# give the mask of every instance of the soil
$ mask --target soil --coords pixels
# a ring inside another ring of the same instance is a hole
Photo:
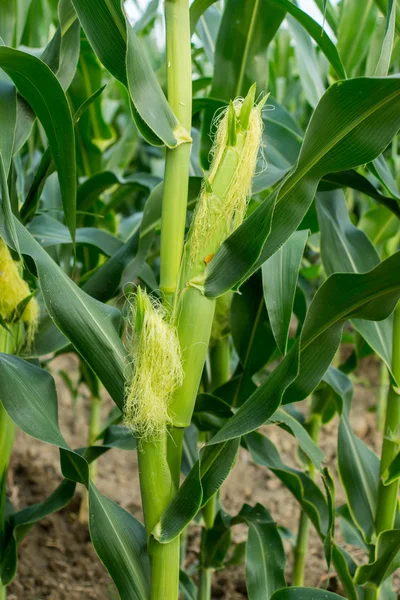
[[[118,598],[113,583],[92,548],[87,527],[79,521],[79,511],[84,490],[80,487],[72,503],[65,509],[44,519],[33,527],[19,548],[18,574],[8,589],[8,600],[110,600]],[[221,500],[225,510],[232,514],[238,512],[244,502],[251,504],[258,502],[265,505],[279,524],[296,532],[299,513],[297,502],[276,477],[266,469],[253,464],[243,449],[234,469],[222,488]],[[61,480],[58,450],[33,439],[18,431],[9,476],[9,496],[17,509],[42,500],[50,494]],[[113,449],[99,459],[97,484],[101,492],[119,503],[141,519],[141,506],[136,453]],[[73,355],[56,358],[51,365],[58,389],[60,428],[71,447],[80,447],[86,443],[89,407],[89,397],[85,387],[81,385],[75,418],[70,393],[58,372],[63,369],[77,376],[77,363]],[[375,450],[379,450],[381,442],[375,428],[376,415],[373,411],[377,396],[377,383],[379,379],[379,365],[371,359],[364,359],[357,373],[351,421],[355,432]],[[236,600],[247,598],[243,567],[234,567],[215,573],[213,581],[213,598]],[[306,565],[305,586],[326,587],[328,575],[321,542],[315,533],[311,530],[310,549]],[[338,503],[344,502],[344,495],[336,471],[336,447],[337,421],[335,420],[324,428],[320,445],[326,456],[326,463],[333,473],[336,481]],[[296,443],[290,435],[274,426],[268,426],[268,435],[278,447],[285,462],[296,467]],[[195,563],[198,557],[200,530],[196,525],[189,530],[187,564]],[[244,541],[246,531],[238,525],[234,533],[235,541]],[[285,541],[288,558],[287,578],[290,582],[291,564],[290,546]],[[328,588],[342,593],[333,573]],[[105,416],[113,403],[105,397],[103,406]]]

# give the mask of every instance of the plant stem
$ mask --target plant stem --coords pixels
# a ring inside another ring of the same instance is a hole
[[[101,397],[91,396],[89,428],[88,441],[88,446],[94,445],[101,430]],[[79,513],[79,521],[82,523],[88,523],[88,492],[85,487]],[[97,474],[97,461],[92,461],[89,466],[89,476],[92,482],[95,483]]]
[[[310,521],[307,515],[304,511],[301,511],[298,533],[294,555],[292,582],[292,586],[303,586],[304,582],[304,574],[305,566],[308,550]],[[309,432],[310,436],[315,443],[318,443],[321,426],[321,415],[317,413],[313,413],[313,409],[311,404],[311,416],[309,422]],[[308,474],[311,479],[315,479],[315,467],[312,461],[308,461]]]
[[[364,597],[363,595],[364,600],[378,600],[379,596],[379,588],[373,584],[368,584],[364,589]]]
[[[184,241],[188,190],[188,184],[191,144],[184,143],[175,148],[166,150],[166,157],[161,226],[160,271],[160,288],[163,293],[166,305],[172,306],[175,292],[177,288]],[[190,135],[192,111],[192,77],[189,8],[189,0],[165,0],[166,43],[167,74],[168,88],[168,101],[177,118]]]
[[[160,440],[148,442],[142,440],[138,455],[139,459],[140,481],[144,515],[152,570],[151,599],[177,600],[179,587],[180,545],[179,537],[168,544],[159,544],[152,535],[155,526],[179,487],[183,434],[183,429],[172,427],[170,432],[165,432]],[[170,311],[173,307],[178,283],[184,240],[187,207],[188,185],[191,143],[183,143],[177,147],[166,151],[161,227],[160,270],[160,287],[165,305]],[[165,0],[166,46],[168,101],[179,122],[190,135],[192,112],[192,79],[189,4],[189,0]]]
[[[385,418],[387,402],[388,391],[389,385],[389,375],[388,370],[384,362],[382,360],[380,368],[380,374],[379,391],[377,411],[377,423],[378,431],[383,433],[384,429]]]
[[[6,412],[3,405],[0,400],[0,541],[4,539],[5,529],[6,490],[8,470],[15,434],[15,425]],[[19,332],[19,324],[10,327],[11,333],[2,327],[0,327],[0,352],[11,354],[15,351],[16,337]],[[5,600],[7,595],[6,587],[0,584],[0,600]],[[0,551],[2,551],[1,544]]]
[[[198,600],[211,600],[212,578],[212,569],[200,569],[199,574]]]
[[[152,533],[161,516],[176,492],[176,487],[171,473],[177,473],[178,465],[173,463],[173,458],[167,454],[169,432],[165,432],[160,440],[147,442],[141,440],[138,455],[141,491],[146,529],[148,538],[148,550],[151,561],[151,600],[162,598],[166,600],[177,600],[179,585],[179,550],[180,542],[179,537],[167,544],[160,544],[152,537]],[[174,458],[179,462],[179,454],[177,453]]]
[[[378,496],[376,518],[376,532],[378,536],[382,531],[394,528],[398,501],[399,479],[388,485],[384,485],[382,477],[399,451],[400,449],[400,392],[392,384],[389,389],[384,431],[380,469],[380,477],[378,489]],[[394,312],[393,333],[392,369],[394,376],[399,383],[400,379],[400,302]]]
[[[228,381],[230,377],[230,366],[231,352],[230,348],[229,337],[226,335],[215,344],[210,350],[211,383],[209,389],[214,390]],[[199,577],[198,600],[211,600],[212,580],[213,569],[205,567],[199,569]],[[218,494],[216,493],[209,500],[202,510],[205,527],[202,532],[202,536],[206,535],[206,530],[211,529],[214,525],[217,508],[217,500]]]
[[[230,376],[230,369],[231,351],[230,347],[229,336],[226,335],[213,346],[210,349],[211,384],[211,391],[216,389],[228,381]]]

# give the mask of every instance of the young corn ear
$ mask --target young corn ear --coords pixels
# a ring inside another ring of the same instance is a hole
[[[183,374],[178,336],[174,327],[165,320],[165,312],[161,305],[139,288],[136,295],[136,301],[132,311],[132,319],[134,331],[132,354],[134,369],[133,376],[127,387],[124,416],[125,424],[143,441],[154,441],[160,438],[171,421],[169,406],[172,395],[176,389],[182,384]]]
[[[216,301],[203,296],[202,286],[205,268],[226,238],[238,227],[244,218],[262,138],[262,122],[261,111],[266,99],[254,106],[255,86],[251,87],[246,99],[234,101],[219,119],[213,149],[213,158],[208,178],[205,177],[186,243],[180,278],[180,292],[174,313],[174,319],[177,324],[185,374],[182,386],[177,389],[172,398],[170,412],[175,427],[185,427],[189,425],[209,345]]]
[[[212,150],[212,160],[208,176],[204,177],[202,188],[190,229],[187,242],[187,248],[189,252],[187,275],[189,279],[198,275],[216,252],[225,239],[241,224],[246,212],[248,198],[250,197],[252,180],[256,168],[258,152],[261,144],[263,127],[262,122],[261,109],[265,101],[255,107],[254,100],[256,88],[254,84],[245,99],[238,99],[231,103],[216,120],[217,129]]]
[[[33,296],[29,301],[25,307],[21,315],[17,314],[20,306],[31,294],[28,284],[24,280],[21,276],[18,263],[14,261],[4,240],[0,237],[0,315],[5,322],[14,322],[21,321],[27,325],[26,336],[28,346],[32,342],[37,328],[39,315],[39,306],[37,301]]]

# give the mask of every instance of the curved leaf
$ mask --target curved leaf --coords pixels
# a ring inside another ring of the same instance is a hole
[[[104,305],[88,295],[75,284],[60,268],[20,222],[15,219],[16,228],[20,247],[22,253],[32,257],[36,265],[42,292],[48,312],[59,329],[74,345],[76,349],[98,376],[118,406],[122,409],[124,402],[125,373],[124,375],[126,352],[115,328],[119,322],[119,311],[114,308]],[[0,234],[7,239],[7,235],[0,215]]]
[[[150,564],[146,549],[146,535],[144,526],[129,513],[117,504],[101,494],[94,484],[90,482],[89,491],[89,517],[90,533],[93,545],[99,557],[109,572],[117,588],[121,598],[125,600],[145,600],[149,598],[150,588]]]
[[[125,64],[126,52],[126,32],[125,19],[121,8],[121,4],[120,0],[96,0],[96,10],[93,12],[93,4],[92,0],[72,0],[75,9],[82,26],[93,49],[101,62],[110,72],[113,76],[127,86],[126,68]]]
[[[16,356],[0,353],[0,371],[2,383],[2,388],[0,392],[0,398],[9,416],[20,429],[35,438],[63,449],[74,463],[79,477],[78,481],[87,485],[89,476],[87,461],[70,449],[60,431],[58,423],[58,414],[57,395],[53,377],[47,372],[35,366]]]
[[[249,528],[246,549],[246,582],[249,600],[270,600],[274,592],[286,586],[285,574],[286,557],[281,537],[276,524],[267,510],[258,503],[250,512],[246,511],[244,519]]]
[[[328,173],[346,170],[373,160],[384,150],[400,127],[400,78],[395,77],[386,79],[364,78],[342,81],[331,86],[321,99],[309,123],[296,168],[279,188],[226,240],[206,270],[205,294],[212,297],[220,295],[248,277],[264,263],[290,236],[300,223],[312,202],[320,179]],[[271,206],[275,201],[276,205],[272,216]]]
[[[171,541],[179,535],[195,516],[197,513],[218,490],[234,466],[239,446],[239,439],[217,445],[210,448],[204,448],[200,453],[199,457],[176,494],[162,516],[152,533],[156,539],[163,543]]]
[[[286,354],[289,332],[300,265],[308,235],[308,231],[296,231],[280,249],[263,264],[262,269],[264,295],[271,327],[277,344],[282,354]]]
[[[178,121],[171,108],[165,96],[148,59],[133,28],[127,23],[127,52],[126,59],[128,87],[132,101],[138,114],[153,134],[149,137],[146,133],[146,128],[141,127],[141,123],[137,123],[139,129],[149,143],[155,144],[154,133],[159,139],[158,145],[165,143],[170,149],[182,143],[187,143],[191,141],[190,135]]]
[[[271,600],[342,600],[343,597],[336,594],[335,593],[320,589],[299,587],[293,587],[278,591],[272,596]]]
[[[292,17],[296,19],[315,41],[329,61],[340,79],[346,79],[346,73],[340,56],[334,44],[319,23],[318,23],[309,15],[289,0],[273,0],[273,2],[289,13]]]
[[[364,232],[353,225],[349,217],[344,194],[340,191],[318,193],[316,203],[321,234],[321,256],[325,271],[328,276],[335,272],[351,272],[355,273],[366,272],[378,265],[380,261],[378,254]],[[356,319],[351,320],[354,326],[378,355],[384,360],[390,371],[392,359],[392,317],[379,322],[365,321]]]
[[[50,148],[58,173],[66,222],[74,241],[75,236],[76,218],[76,183],[75,142],[72,117],[68,102],[61,86],[56,77],[45,63],[30,54],[0,45],[0,67],[11,77],[19,92],[29,103],[42,124],[47,136]]]

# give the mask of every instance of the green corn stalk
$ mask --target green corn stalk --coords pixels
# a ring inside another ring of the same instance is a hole
[[[6,412],[0,401],[0,554],[2,551],[2,545],[5,538],[5,520],[6,498],[6,489],[8,469],[10,459],[16,430],[15,425]],[[20,324],[10,325],[8,331],[2,326],[0,326],[0,352],[8,354],[13,354],[15,350],[20,332]],[[7,594],[6,587],[0,583],[0,600],[5,600]]]
[[[182,355],[184,373],[183,384],[173,393],[169,408],[170,426],[159,431],[156,437],[149,438],[145,436],[140,440],[139,461],[141,488],[149,551],[152,567],[152,597],[158,598],[162,588],[164,598],[176,598],[179,579],[179,539],[163,545],[154,540],[151,534],[161,515],[173,497],[179,485],[180,470],[184,427],[189,426],[209,343],[216,301],[205,297],[201,289],[201,280],[207,261],[204,257],[213,256],[232,229],[243,219],[246,199],[254,170],[261,136],[261,111],[264,101],[254,108],[255,85],[245,100],[236,107],[231,103],[228,113],[221,127],[221,139],[217,138],[216,155],[212,165],[209,179],[205,180],[186,245],[180,271],[179,286],[175,295],[171,317],[171,327],[176,326]],[[144,328],[145,313],[143,296],[138,294],[135,327],[141,336],[146,335]],[[158,330],[162,336],[167,323]],[[170,297],[168,292],[165,297],[168,306]],[[212,213],[213,204],[217,207],[216,214]],[[243,202],[239,212],[238,201]]]
[[[391,385],[389,389],[384,431],[384,439],[383,443],[380,470],[380,474],[381,478],[379,482],[378,497],[376,519],[376,529],[378,534],[387,529],[392,529],[394,525],[398,501],[399,479],[388,485],[384,485],[382,477],[392,461],[398,453],[400,449],[400,396],[399,389]],[[393,344],[392,365],[393,373],[397,380],[400,381],[400,304],[398,304],[394,312],[393,331]]]
[[[378,486],[378,493],[375,524],[377,535],[386,530],[389,530],[394,528],[398,505],[399,483],[398,479],[387,485],[384,484],[383,478],[389,466],[400,450],[400,392],[398,388],[391,384],[389,388],[386,408],[386,412],[384,428],[384,436],[382,448],[380,467],[380,478]],[[400,304],[398,304],[394,312],[393,329],[392,370],[397,381],[400,381]],[[379,597],[379,588],[372,583],[365,586],[365,598],[368,600],[377,600]]]
[[[179,561],[180,542],[179,538],[168,544],[162,545],[155,541],[151,534],[160,517],[172,498],[179,484],[183,431],[174,431],[170,434],[165,430],[157,441],[144,441],[139,453],[140,482],[152,572],[151,595],[152,600],[158,599],[162,597],[166,600],[174,600],[178,597],[179,579]],[[161,228],[160,265],[160,287],[164,295],[164,302],[167,307],[171,307],[177,287],[184,239],[187,203],[190,154],[191,144],[183,143],[176,148],[167,149],[166,153]],[[183,127],[190,133],[191,125],[192,95],[192,77],[189,8],[189,0],[166,0],[165,5],[167,77],[169,104]]]
[[[229,335],[224,334],[223,330],[229,317],[232,294],[228,293],[217,299],[217,305],[213,324],[212,333],[215,337],[209,351],[211,376],[210,385],[210,391],[213,391],[225,383],[230,380],[230,369],[231,351]],[[212,580],[213,570],[202,566],[199,571],[199,581],[198,600],[211,600]],[[214,525],[217,509],[218,491],[207,503],[202,510],[203,515],[204,525],[202,532],[202,538],[206,535],[208,529],[211,529]],[[199,559],[202,563],[203,556]]]
[[[304,586],[304,574],[308,551],[310,521],[306,513],[302,510],[300,515],[298,533],[294,553],[294,557],[292,577],[292,586]],[[313,410],[315,404],[312,398],[308,430],[311,438],[317,445],[321,428],[321,415]],[[308,474],[311,479],[315,478],[316,472],[315,467],[311,460],[308,460]]]

